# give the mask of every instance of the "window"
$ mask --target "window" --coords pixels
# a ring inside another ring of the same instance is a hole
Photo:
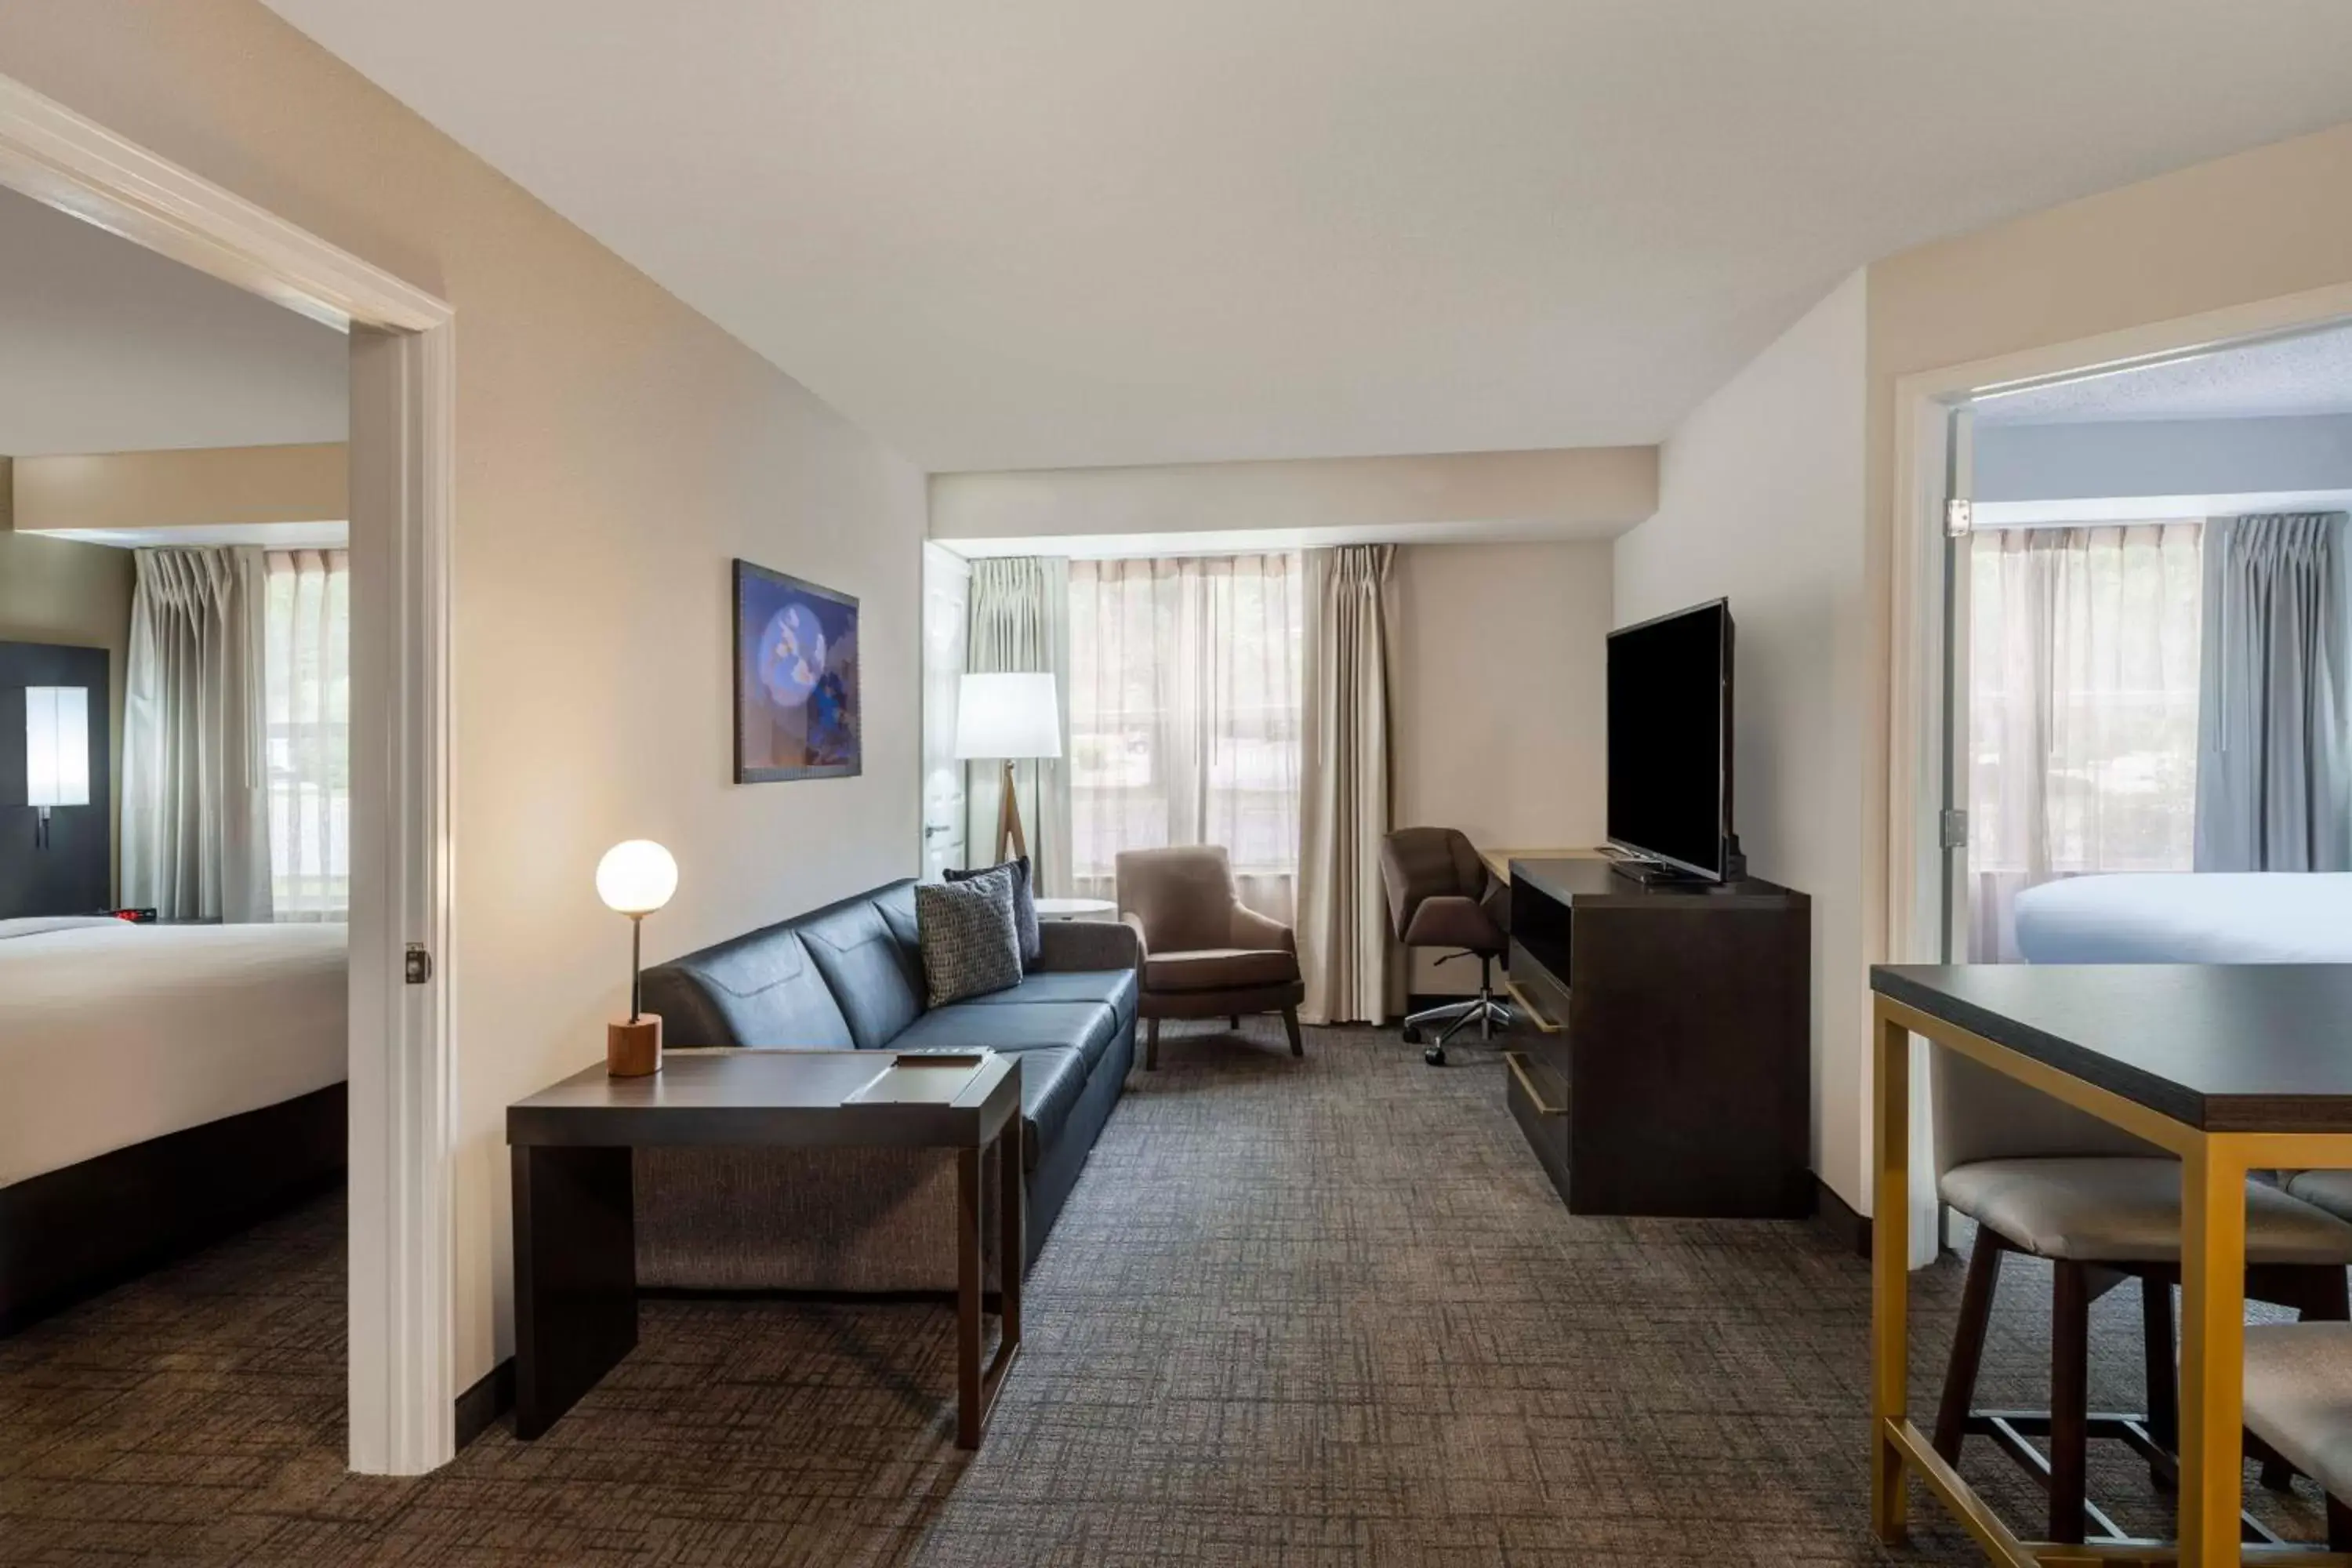
[[[266,552],[265,644],[266,764],[268,796],[272,897],[276,919],[282,921],[341,921],[349,910],[349,585],[347,552],[341,551],[272,551]]]
[[[1280,554],[1179,560],[1073,561],[1070,566],[1070,749],[1074,876],[1080,894],[1111,897],[1115,856],[1119,850],[1205,842],[1228,848],[1245,903],[1280,920],[1293,919],[1298,842],[1303,626],[1300,558]]]
[[[1979,531],[1971,537],[1970,556],[1969,864],[1973,916],[1969,958],[1979,962],[2015,961],[2013,900],[2025,888],[2059,878],[2097,872],[2190,870],[2194,853],[2201,615],[2201,525],[2189,522]]]

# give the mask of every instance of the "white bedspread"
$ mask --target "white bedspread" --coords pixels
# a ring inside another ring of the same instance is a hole
[[[342,925],[137,926],[110,922],[0,939],[0,1186],[175,1131],[280,1102],[341,1081],[347,1076],[346,937]]]
[[[2352,873],[2169,873],[2087,876],[2039,885],[2019,895],[2015,906],[2018,949],[2026,961],[2047,963],[2238,963],[2352,962]]]

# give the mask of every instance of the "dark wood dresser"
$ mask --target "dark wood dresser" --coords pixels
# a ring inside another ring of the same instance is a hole
[[[1519,1017],[1506,1047],[1508,1104],[1571,1213],[1720,1217],[1802,1216],[1812,1211],[1810,1142],[1811,909],[1807,895],[1765,881],[1644,885],[1619,875],[1602,859],[1512,859],[1508,982]]]

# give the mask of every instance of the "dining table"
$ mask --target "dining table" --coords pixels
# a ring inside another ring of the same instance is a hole
[[[2226,1568],[2243,1563],[2352,1563],[2352,1555],[2242,1541],[2246,1181],[2253,1171],[2352,1168],[2352,964],[2176,965],[1895,964],[1871,970],[1874,1014],[1871,1440],[1872,1525],[1882,1542],[1906,1540],[1910,1478],[1916,1475],[1995,1563],[2012,1568],[2046,1563],[2176,1563]],[[2184,1166],[2177,1537],[2068,1544],[2021,1537],[1932,1446],[1907,1413],[1914,1037],[1966,1058],[2123,1130],[2179,1158]]]

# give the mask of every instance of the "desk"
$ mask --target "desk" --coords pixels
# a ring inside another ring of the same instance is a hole
[[[537,1438],[635,1345],[637,1330],[632,1150],[644,1146],[948,1147],[958,1151],[958,1446],[975,1448],[1021,1340],[1021,1274],[1025,1253],[1019,1057],[991,1053],[952,1100],[843,1103],[893,1062],[894,1052],[872,1051],[716,1050],[668,1052],[658,1074],[614,1079],[599,1064],[509,1107],[507,1130],[512,1166],[517,1437]],[[992,1363],[982,1368],[982,1157],[993,1142],[999,1161],[1001,1343]]]
[[[1477,847],[1477,852],[1482,861],[1495,877],[1507,883],[1511,879],[1510,863],[1513,859],[1545,860],[1601,858],[1601,851],[1593,847],[1548,848],[1491,848]]]
[[[2026,1568],[2042,1556],[2089,1562],[2085,1549],[2021,1541],[1940,1457],[1906,1415],[1910,1035],[1916,1034],[2169,1151],[2183,1160],[2185,1209],[2181,1279],[2179,1542],[2139,1545],[2119,1560],[2231,1568],[2240,1563],[2245,1183],[2252,1168],[2352,1168],[2352,1061],[2343,1047],[2352,1008],[2352,965],[1876,966],[1872,970],[1875,1036],[1872,1520],[1881,1541],[1901,1542],[1906,1531],[1906,1470],[1912,1467],[1997,1563]],[[2322,1553],[2294,1562],[2352,1563]]]

